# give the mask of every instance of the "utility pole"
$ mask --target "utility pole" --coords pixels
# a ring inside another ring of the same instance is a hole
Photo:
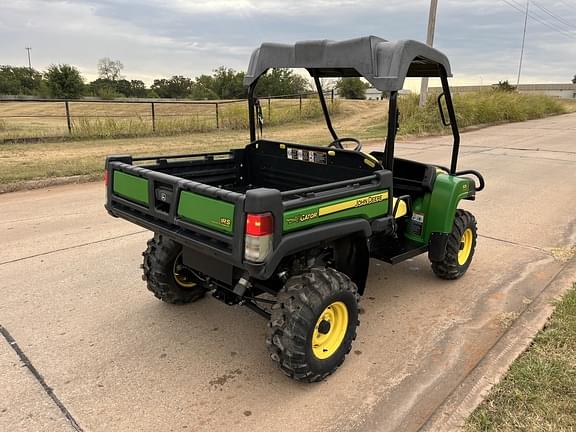
[[[526,7],[525,20],[524,25],[522,42],[520,58],[518,71],[517,82],[517,88],[520,83],[521,72],[523,60],[523,55],[524,51],[526,34],[527,28],[527,22],[529,10],[529,0],[527,0],[526,3]]]
[[[427,38],[426,42],[428,46],[433,46],[434,37],[435,29],[438,0],[431,0],[428,23]],[[420,107],[424,106],[427,99],[428,87],[428,77],[424,77],[421,82],[420,99]]]
[[[25,47],[25,48],[27,52],[28,59],[29,69],[32,70],[31,61],[31,56],[30,52],[32,48],[29,46]]]

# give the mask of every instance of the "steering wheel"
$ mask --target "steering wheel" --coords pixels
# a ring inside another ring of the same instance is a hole
[[[360,141],[354,138],[350,137],[342,137],[344,138],[339,138],[331,142],[328,147],[334,147],[340,149],[345,149],[342,144],[344,142],[351,142],[356,143],[356,147],[352,150],[356,151],[360,151],[362,149],[362,145]]]

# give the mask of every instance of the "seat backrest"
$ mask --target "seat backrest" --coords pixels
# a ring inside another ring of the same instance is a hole
[[[405,159],[395,158],[394,161],[393,178],[394,196],[407,195],[421,195],[427,192],[432,192],[436,175],[436,167],[432,165]],[[371,155],[383,161],[384,152],[372,152]]]

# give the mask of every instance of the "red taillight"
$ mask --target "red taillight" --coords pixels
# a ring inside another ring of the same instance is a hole
[[[105,186],[108,186],[109,182],[109,173],[107,169],[104,172],[104,174],[103,178]]]
[[[262,214],[248,214],[246,221],[246,234],[253,236],[263,236],[273,234],[274,228],[274,220],[272,214],[268,213],[264,213]]]
[[[274,220],[271,213],[263,213],[261,214],[248,214],[246,220],[245,252],[244,255],[246,260],[258,263],[264,262],[267,257],[272,250],[273,243]]]

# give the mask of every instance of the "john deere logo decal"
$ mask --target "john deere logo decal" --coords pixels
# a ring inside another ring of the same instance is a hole
[[[285,223],[289,225],[306,222],[315,219],[331,214],[346,210],[370,205],[385,201],[388,199],[388,191],[385,191],[374,194],[350,200],[343,202],[322,207],[316,210],[309,210],[305,212],[288,217],[285,219]]]
[[[373,204],[384,201],[388,199],[388,191],[375,194],[364,197],[358,198],[340,203],[327,206],[319,209],[319,216],[322,216],[330,214],[349,209],[361,207]]]
[[[231,219],[229,218],[225,218],[223,217],[219,219],[219,224],[224,226],[229,227],[231,226]]]
[[[316,219],[319,215],[318,211],[314,211],[309,213],[304,213],[290,217],[286,219],[287,224],[291,224],[309,221],[309,220]]]

